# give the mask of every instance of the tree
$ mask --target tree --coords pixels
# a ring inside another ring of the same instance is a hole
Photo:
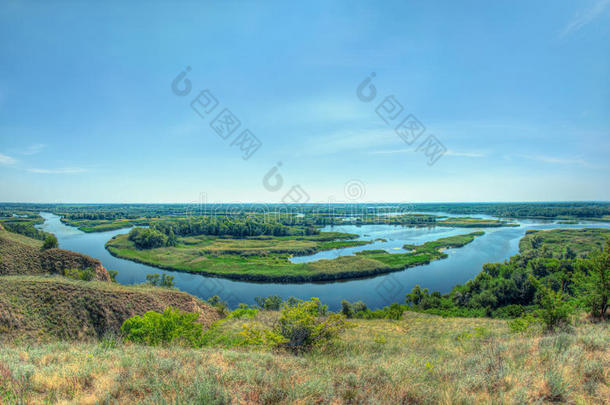
[[[419,285],[415,285],[415,286],[410,293],[406,295],[406,299],[405,300],[407,304],[413,304],[414,306],[418,306],[421,301],[422,297],[424,294]],[[427,292],[427,288],[425,291]]]
[[[49,234],[45,239],[43,245],[43,249],[47,249],[56,248],[58,247],[58,241],[54,234]]]
[[[176,246],[177,244],[177,239],[173,230],[173,227],[170,226],[169,233],[168,232],[167,246]]]
[[[282,303],[281,297],[277,296],[270,296],[268,297],[255,297],[255,301],[258,307],[263,310],[279,310]]]
[[[539,281],[530,276],[530,279],[537,289],[538,299],[540,307],[539,313],[545,325],[548,330],[553,330],[560,325],[568,323],[568,319],[571,311],[570,305],[566,302],[566,297],[561,290],[556,291],[544,285]]]
[[[352,305],[346,300],[342,300],[341,302],[342,310],[341,308],[341,313],[347,318],[352,318],[354,315],[354,311]]]
[[[146,277],[147,283],[153,286],[168,287],[174,287],[174,276],[163,274],[153,273],[155,274],[147,274]]]
[[[597,318],[606,319],[610,301],[610,240],[607,240],[605,248],[601,251],[593,254],[591,258],[582,262],[581,271],[575,278],[577,283],[580,287],[585,305],[592,315]]]

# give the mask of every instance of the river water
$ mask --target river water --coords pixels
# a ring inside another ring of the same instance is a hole
[[[463,284],[480,272],[484,263],[504,261],[518,252],[518,243],[528,229],[546,229],[595,227],[610,228],[608,223],[582,222],[578,224],[558,224],[551,221],[527,220],[518,220],[519,227],[485,228],[485,235],[478,237],[471,243],[461,248],[446,250],[448,258],[401,271],[364,279],[319,283],[297,283],[289,284],[244,282],[164,270],[112,256],[103,245],[114,236],[129,232],[129,228],[97,233],[86,233],[61,223],[59,216],[49,213],[40,213],[45,220],[40,229],[56,234],[61,248],[85,254],[100,260],[106,269],[118,271],[117,282],[124,284],[144,283],[147,273],[164,273],[173,275],[176,288],[204,299],[217,294],[233,308],[240,303],[254,304],[254,297],[278,295],[285,299],[292,296],[303,299],[317,297],[332,310],[338,310],[341,300],[363,301],[371,308],[379,308],[394,302],[404,302],[405,295],[417,284],[432,291],[448,292],[455,284]],[[402,245],[406,243],[419,244],[447,236],[474,232],[476,228],[450,228],[442,227],[416,228],[388,225],[337,225],[322,230],[355,233],[363,240],[383,239],[368,245],[321,252],[312,255],[292,258],[292,262],[300,262],[334,258],[340,255],[348,255],[360,250],[383,249],[391,253],[403,252]]]

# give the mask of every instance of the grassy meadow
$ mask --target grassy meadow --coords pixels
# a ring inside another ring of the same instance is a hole
[[[581,317],[570,330],[546,334],[534,329],[522,334],[512,333],[506,321],[485,319],[444,318],[407,311],[401,320],[358,320],[335,341],[299,356],[276,350],[241,346],[238,333],[244,320],[235,319],[224,323],[215,332],[216,340],[200,349],[177,347],[151,347],[124,343],[110,336],[97,343],[64,342],[19,344],[10,343],[0,347],[0,403],[65,403],[84,404],[107,403],[136,404],[161,403],[203,403],[207,404],[346,403],[378,404],[389,403],[440,404],[507,403],[607,403],[609,398],[610,332],[607,324],[591,324]],[[272,322],[277,313],[263,310],[257,316],[261,322]]]

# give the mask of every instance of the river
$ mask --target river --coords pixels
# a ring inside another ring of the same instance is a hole
[[[485,228],[485,235],[478,237],[471,243],[461,248],[446,250],[448,258],[401,271],[369,278],[334,282],[287,284],[244,282],[164,270],[112,256],[103,245],[114,236],[129,232],[129,228],[97,233],[87,233],[61,223],[59,216],[44,212],[40,215],[46,220],[40,228],[57,236],[61,248],[85,254],[100,260],[106,269],[118,271],[117,282],[124,284],[144,283],[147,273],[164,273],[173,275],[176,288],[204,299],[217,294],[233,308],[240,303],[253,304],[255,297],[262,296],[278,295],[285,299],[292,296],[303,299],[317,297],[332,310],[338,310],[341,300],[364,301],[371,309],[379,308],[394,302],[404,302],[405,295],[417,284],[432,291],[448,292],[455,284],[463,284],[480,272],[484,263],[493,262],[502,262],[518,252],[518,243],[528,229],[546,229],[595,227],[610,228],[610,224],[583,221],[579,224],[558,224],[551,221],[527,220],[518,220],[519,227]],[[369,245],[320,252],[313,255],[293,258],[293,262],[298,262],[332,258],[367,249],[384,249],[391,253],[402,252],[401,246],[406,243],[418,244],[447,236],[473,232],[476,228],[450,228],[442,227],[416,228],[388,225],[337,225],[322,230],[357,233],[362,240],[386,239]]]

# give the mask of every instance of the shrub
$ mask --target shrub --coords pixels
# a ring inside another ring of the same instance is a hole
[[[353,304],[352,306],[354,313],[365,312],[368,310],[367,305],[362,301],[358,301],[354,303]]]
[[[555,291],[550,288],[543,285],[537,281],[533,281],[537,287],[539,303],[541,308],[538,312],[547,330],[552,330],[559,326],[569,323],[569,316],[571,312],[571,308],[568,302],[566,302],[564,295],[561,291]]]
[[[153,286],[168,287],[174,287],[174,276],[163,274],[153,273],[155,274],[147,274],[146,277],[147,283]]]
[[[213,296],[207,299],[207,303],[221,311],[224,311],[228,306],[226,302],[220,299],[220,297],[216,295]]]
[[[126,341],[153,346],[155,345],[176,343],[194,347],[201,346],[203,332],[202,325],[195,322],[200,315],[196,313],[190,313],[168,307],[162,314],[151,310],[141,317],[137,315],[126,320],[121,327],[121,331],[124,335]]]
[[[227,317],[229,319],[233,318],[237,319],[246,318],[253,318],[258,312],[258,310],[253,308],[245,308],[241,307],[243,308],[238,308],[231,312]]]
[[[77,280],[90,281],[95,277],[95,271],[89,267],[85,269],[64,269],[64,276]]]
[[[607,241],[604,251],[597,252],[589,259],[580,263],[581,271],[575,278],[583,297],[584,306],[588,309],[592,316],[596,318],[606,319],[608,309],[610,305],[610,241]]]
[[[58,246],[58,241],[54,234],[48,234],[44,240],[43,246],[42,248],[46,250],[46,249],[57,248]]]
[[[532,326],[539,324],[539,321],[530,314],[528,314],[508,321],[508,325],[511,330],[511,332],[516,333],[524,333],[528,331]]]
[[[326,315],[327,311],[326,306],[321,304],[318,298],[312,298],[311,300],[298,302],[294,305],[282,305],[280,317],[272,329],[265,329],[261,330],[249,327],[245,324],[242,334],[245,338],[246,343],[285,348],[294,352],[306,351],[317,345],[330,341],[350,325],[346,320],[345,316],[337,314]]]
[[[116,277],[118,275],[118,271],[114,270],[107,270],[110,278],[112,282],[117,282]]]
[[[281,297],[277,296],[270,296],[268,297],[257,297],[256,296],[255,301],[259,308],[265,310],[279,310],[282,303],[282,301]]]
[[[354,311],[352,305],[346,300],[342,300],[341,302],[342,310],[341,308],[341,313],[347,318],[352,318],[354,315]]]
[[[395,320],[400,320],[402,317],[404,310],[404,309],[400,304],[396,303],[392,303],[389,307],[385,307],[384,309],[386,314],[385,313],[385,318]]]

